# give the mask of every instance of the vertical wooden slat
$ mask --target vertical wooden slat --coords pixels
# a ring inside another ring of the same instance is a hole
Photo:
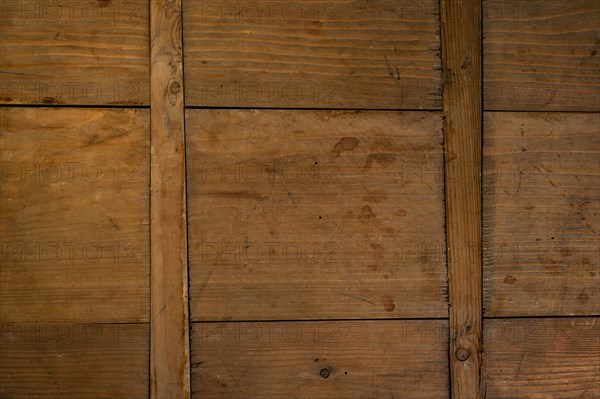
[[[190,394],[188,314],[185,193],[184,132],[184,113],[182,64],[181,0],[150,0],[151,55],[151,208],[151,309],[151,399],[188,398]]]
[[[479,384],[482,318],[481,261],[481,179],[482,97],[481,81],[482,73],[481,44],[481,4],[479,0],[441,0],[442,61],[443,65],[443,109],[445,120],[445,177],[450,315],[450,358],[452,399],[474,399],[480,397]]]

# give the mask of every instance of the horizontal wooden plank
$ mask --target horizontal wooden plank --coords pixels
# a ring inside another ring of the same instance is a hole
[[[440,109],[439,1],[386,0],[352,0],[276,2],[260,0],[227,0],[216,2],[183,0],[186,105],[196,106],[345,108]]]
[[[149,57],[148,2],[144,0],[103,0],[82,2],[71,0],[40,1],[36,0],[7,0],[0,3],[0,104],[149,104]]]
[[[149,321],[149,112],[145,110],[2,108],[0,112],[0,243],[0,319],[4,322],[122,322]]]
[[[266,397],[308,399],[387,398],[400,397],[410,399],[449,398],[447,352],[447,321],[440,320],[418,321],[398,321],[288,322],[276,323],[199,323],[193,325],[192,340],[192,381],[193,397],[210,399],[227,397],[262,398]]]
[[[439,113],[409,112],[211,110],[188,110],[186,119],[191,312],[193,320],[286,320],[325,318],[447,317],[447,295],[445,253],[441,117]]]
[[[598,111],[600,107],[600,24],[600,2],[584,0],[535,0],[526,2],[518,0],[484,0],[483,32],[484,36],[484,95],[485,109],[496,110]]]
[[[484,120],[484,187],[483,210],[484,264],[484,293],[485,313],[490,316],[567,315],[600,315],[600,242],[597,237],[600,230],[600,157],[599,114],[557,113],[494,113],[486,113]]]
[[[534,399],[560,398],[569,399],[594,399],[600,397],[600,318],[596,318],[504,319],[489,319],[484,321],[484,342],[485,354],[482,375],[482,384],[486,399],[500,399],[511,398]]]
[[[125,399],[148,398],[149,362],[149,324],[61,324],[22,323],[10,324],[0,324],[0,397],[5,398],[52,398],[93,399],[120,398]]]

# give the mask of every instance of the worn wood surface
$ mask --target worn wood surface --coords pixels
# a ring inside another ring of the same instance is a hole
[[[149,320],[149,254],[148,225],[149,203],[148,196],[149,174],[149,113],[145,110],[14,108],[0,108],[0,319],[4,322],[128,322]]]
[[[149,65],[148,2],[143,0],[103,0],[84,2],[65,0],[48,1],[26,0],[0,2],[0,103],[19,104],[149,104]]]
[[[387,398],[398,397],[414,399],[448,398],[447,337],[447,321],[438,320],[422,321],[390,321],[303,322],[263,323],[197,323],[193,325],[192,354],[192,377],[193,397],[210,399],[227,397],[262,398],[266,397],[307,399],[322,398],[340,399],[353,398]]]
[[[588,113],[494,113],[485,114],[484,149],[484,288],[486,315],[495,316],[560,315],[600,315],[600,244],[598,237],[600,230],[600,138],[599,133],[600,115]]]
[[[482,121],[481,84],[481,5],[479,1],[465,0],[459,1],[441,0],[441,19],[443,70],[443,100],[444,126],[446,226],[448,250],[448,276],[450,319],[450,339],[449,346],[451,397],[458,399],[479,399],[479,373],[480,365],[482,304],[481,281],[481,140]]]
[[[149,338],[149,327],[147,323],[133,324],[122,324],[4,323],[0,326],[0,398],[48,398],[95,399],[118,398],[125,399],[148,398]]]
[[[151,0],[151,76],[152,80],[151,95],[151,151],[152,155],[151,192],[151,367],[150,398],[156,399],[189,398],[189,384],[188,279],[186,232],[184,120],[182,68],[181,1]]]
[[[350,108],[440,109],[440,78],[438,2],[433,0],[416,1],[408,0],[307,1],[283,2],[236,0],[213,2],[186,0],[184,6],[186,104],[191,106]]]
[[[488,399],[514,398],[533,399],[559,398],[572,399],[594,399],[600,397],[600,319],[596,317],[584,318],[489,319],[484,322],[484,339],[485,357],[482,378],[482,388]]]
[[[600,5],[599,1],[579,0],[537,0],[531,1],[507,0],[484,0],[484,87],[485,108],[493,110],[529,110],[536,111],[549,110],[600,111],[600,24]]]
[[[439,113],[411,112],[208,110],[186,110],[191,307],[193,320],[274,320],[329,318],[419,317],[447,317],[443,200],[441,120]]]

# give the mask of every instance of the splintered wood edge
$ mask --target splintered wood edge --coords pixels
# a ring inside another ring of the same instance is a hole
[[[444,121],[446,213],[447,226],[449,307],[450,326],[449,351],[451,382],[451,397],[458,399],[480,399],[480,379],[482,323],[481,197],[482,109],[482,63],[481,4],[480,0],[441,0],[440,9],[441,13],[443,105]]]
[[[150,397],[154,399],[190,398],[190,379],[188,287],[186,236],[184,133],[184,110],[182,57],[181,0],[150,0],[151,73],[151,277],[151,308]]]

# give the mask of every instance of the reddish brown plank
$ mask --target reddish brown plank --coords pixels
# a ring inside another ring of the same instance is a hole
[[[526,399],[562,398],[569,399],[594,399],[600,397],[600,319],[596,317],[576,318],[496,319],[484,320],[484,340],[485,356],[482,379],[483,390],[487,399],[521,398]]]
[[[13,108],[0,108],[0,319],[4,322],[128,322],[149,320],[149,231],[148,227],[149,143],[149,115],[148,110]]]
[[[530,1],[508,0],[483,0],[484,18],[483,22],[484,38],[484,92],[485,108],[491,110],[570,111],[600,111],[600,35],[600,5],[599,1],[579,0],[534,0]]]
[[[149,104],[149,59],[148,2],[144,0],[109,0],[87,1],[58,0],[48,1],[26,0],[5,0],[0,5],[0,104],[76,104],[85,105],[108,104]]]
[[[131,399],[148,398],[149,340],[149,327],[146,323],[128,324],[2,323],[0,327],[0,397],[5,398],[39,398],[104,399],[108,398]]]
[[[486,316],[570,315],[600,315],[600,243],[597,236],[600,231],[600,137],[598,133],[600,115],[587,113],[493,113],[485,114],[484,169],[484,292]]]
[[[420,321],[398,321],[300,322],[266,323],[194,323],[192,338],[192,359],[193,397],[210,399],[228,397],[263,398],[267,397],[307,399],[322,398],[338,399],[357,398],[387,398],[400,397],[410,399],[448,398],[447,337],[447,321],[438,320]]]
[[[440,75],[438,2],[433,0],[416,1],[408,0],[352,0],[276,2],[260,0],[228,0],[216,2],[185,0],[183,6],[186,68],[186,104],[194,106],[347,108],[440,109]]]
[[[438,113],[404,112],[210,110],[187,110],[187,144],[191,305],[193,320],[241,320],[388,317],[447,317],[442,166],[441,119]]]

